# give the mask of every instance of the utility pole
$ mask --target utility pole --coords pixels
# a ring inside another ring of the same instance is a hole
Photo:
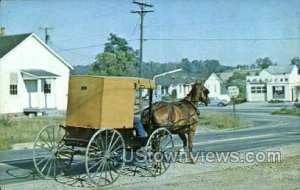
[[[50,39],[50,34],[49,36],[48,31],[53,29],[53,28],[45,26],[44,27],[40,27],[41,30],[44,30],[45,34],[45,43],[48,44],[48,42]]]
[[[138,14],[139,14],[141,19],[140,26],[140,43],[139,60],[139,76],[142,77],[142,71],[143,53],[143,40],[144,42],[143,35],[143,27],[144,17],[147,13],[151,12],[155,12],[152,10],[146,10],[144,9],[148,7],[152,8],[153,6],[154,5],[139,2],[135,1],[131,2],[139,6],[140,8],[140,10],[138,11],[131,11],[131,13]],[[141,111],[142,107],[142,93],[140,89],[139,94],[139,108]]]

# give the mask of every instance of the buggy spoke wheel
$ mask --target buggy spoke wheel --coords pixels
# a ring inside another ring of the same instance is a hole
[[[90,180],[94,185],[99,186],[103,186],[111,184],[116,181],[120,174],[125,164],[124,158],[125,156],[125,144],[122,136],[117,130],[113,129],[99,129],[93,136],[90,140],[86,152],[86,158],[85,162],[87,174]]]
[[[50,125],[43,128],[39,133],[35,140],[33,147],[33,162],[36,169],[39,174],[46,179],[50,179],[55,177],[65,171],[65,170],[70,164],[73,158],[72,149],[68,148],[69,147],[64,146],[63,141],[62,141],[65,134],[65,131],[63,127],[59,125]]]
[[[162,174],[167,171],[167,170],[170,166],[172,159],[171,154],[170,154],[172,150],[174,147],[174,145],[171,133],[166,129],[164,128],[159,128],[154,131],[150,136],[147,142],[145,149],[145,157],[146,155],[145,164],[146,168],[152,176],[158,176]]]

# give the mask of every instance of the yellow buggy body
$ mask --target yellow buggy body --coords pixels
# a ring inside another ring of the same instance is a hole
[[[103,128],[132,128],[133,126],[134,105],[135,97],[135,89],[141,88],[148,89],[153,89],[154,87],[152,80],[148,79],[128,77],[114,77],[92,76],[71,76],[69,82],[68,104],[67,109],[66,124],[67,126],[96,129]]]

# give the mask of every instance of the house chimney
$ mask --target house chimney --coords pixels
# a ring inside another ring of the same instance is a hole
[[[5,34],[5,27],[1,27],[0,30],[0,36],[4,36]]]

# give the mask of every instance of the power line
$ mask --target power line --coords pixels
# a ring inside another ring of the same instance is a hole
[[[292,37],[288,38],[152,38],[144,39],[144,41],[281,41],[288,40],[286,41],[293,40],[300,40],[300,37]]]
[[[60,52],[61,52],[73,50],[84,49],[96,47],[100,47],[106,45],[104,44],[97,44],[93,45],[83,46],[78,47],[74,47],[60,50],[57,51]]]
[[[296,40],[300,40],[300,37],[289,37],[285,38],[152,38],[144,39],[144,41],[285,41],[283,40],[289,41]],[[92,45],[82,46],[67,48],[65,49],[61,48],[61,50],[57,50],[57,52],[61,52],[75,50],[91,48],[96,47],[100,47],[105,45],[105,43],[103,44],[96,44]],[[129,39],[131,40],[126,40],[129,41],[138,41],[141,39]]]
[[[56,52],[67,51],[69,53],[75,54],[75,55],[83,57],[90,60],[94,59],[96,58],[89,55],[84,54],[72,51],[71,47],[70,49],[65,49],[60,46],[57,45],[52,43],[52,47],[53,46],[60,49],[62,50],[56,50]]]

